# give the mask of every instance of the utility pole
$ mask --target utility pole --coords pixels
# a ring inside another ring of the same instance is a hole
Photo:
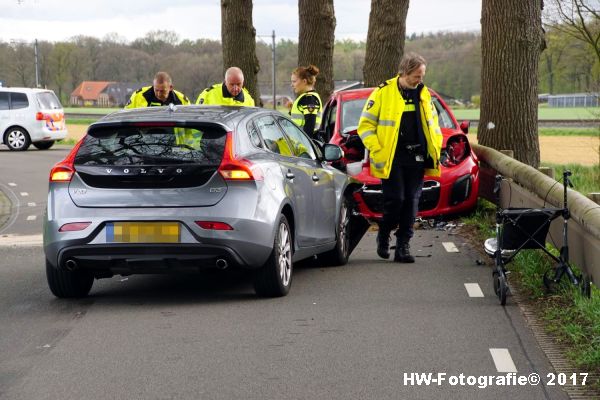
[[[276,101],[276,49],[275,32],[273,29],[272,34],[272,80],[273,102],[273,108],[275,111],[277,102]]]
[[[39,80],[39,73],[38,54],[38,43],[37,39],[35,39],[34,46],[35,66],[35,82],[36,88],[39,88],[40,87]]]

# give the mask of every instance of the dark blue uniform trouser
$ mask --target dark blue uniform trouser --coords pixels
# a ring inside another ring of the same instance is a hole
[[[382,186],[384,205],[383,220],[380,225],[380,229],[384,234],[388,234],[397,227],[396,235],[399,243],[408,243],[413,235],[413,225],[418,209],[418,205],[422,190],[424,177],[424,169],[422,165],[412,166],[399,166],[394,163],[388,179],[382,179]]]

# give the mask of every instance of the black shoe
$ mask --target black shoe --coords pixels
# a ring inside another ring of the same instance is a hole
[[[378,256],[384,259],[389,259],[390,255],[389,250],[389,244],[390,240],[389,233],[382,232],[382,230],[379,230],[376,238],[377,248],[377,252]]]
[[[415,258],[410,253],[410,247],[408,243],[397,243],[395,251],[394,260],[394,262],[407,263],[413,263],[415,262]]]

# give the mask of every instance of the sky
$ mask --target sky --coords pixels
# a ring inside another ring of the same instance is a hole
[[[7,42],[13,40],[30,42],[35,39],[57,42],[79,35],[93,36],[102,39],[107,35],[117,33],[124,41],[131,41],[145,36],[147,32],[155,30],[175,31],[181,39],[220,39],[220,0],[4,0],[0,0],[0,41]],[[407,34],[446,31],[480,31],[481,0],[411,0],[407,18]],[[270,42],[270,36],[275,29],[276,39],[298,40],[298,0],[253,0],[253,21],[258,35],[266,42]],[[335,33],[336,39],[366,40],[371,0],[334,0],[337,23]]]

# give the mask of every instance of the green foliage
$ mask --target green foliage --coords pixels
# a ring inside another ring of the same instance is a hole
[[[141,85],[147,85],[158,70],[165,70],[173,76],[174,86],[194,100],[200,91],[223,78],[222,51],[220,41],[207,39],[181,40],[173,31],[153,30],[130,43],[117,35],[108,35],[103,40],[81,35],[56,43],[40,41],[38,47],[40,80],[41,86],[55,90],[65,106],[74,88],[83,80],[132,82]],[[442,94],[478,105],[481,86],[481,33],[439,32],[427,34],[413,34],[406,38],[405,50],[421,53],[428,61],[425,83]],[[600,67],[589,45],[574,39],[557,30],[548,28],[546,38],[548,48],[543,52],[540,62],[539,91],[557,93],[593,91],[598,83],[595,77]],[[0,59],[11,60],[11,63],[0,63],[0,77],[9,86],[34,86],[33,43],[5,43],[0,40]],[[366,43],[349,40],[334,42],[334,80],[362,80]],[[276,44],[276,92],[294,97],[290,85],[290,74],[297,67],[298,43],[290,40],[279,40]],[[259,62],[258,84],[261,94],[271,93],[273,70],[271,44],[268,38],[258,37],[256,51]],[[573,114],[574,109],[565,109],[566,119]]]
[[[593,166],[583,166],[579,164],[565,164],[561,165],[548,163],[542,163],[543,166],[554,168],[556,176],[562,177],[562,171],[566,169],[572,172],[571,180],[573,185],[573,189],[583,194],[594,192],[600,192],[600,164]]]

